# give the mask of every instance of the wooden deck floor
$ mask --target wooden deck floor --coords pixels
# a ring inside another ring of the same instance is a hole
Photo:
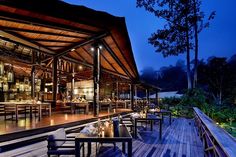
[[[85,120],[91,119],[94,118],[93,114],[87,114],[89,115],[84,114],[80,114],[60,113],[55,113],[53,112],[51,116],[43,116],[43,118],[39,121],[37,117],[35,119],[34,116],[31,120],[29,117],[25,118],[23,117],[18,120],[18,122],[10,120],[5,121],[4,118],[4,116],[0,116],[0,136],[6,134],[22,131],[41,128],[52,126],[69,123]],[[115,114],[123,113],[127,112],[131,112],[131,110],[129,109],[117,109],[115,113],[100,112],[99,117],[107,116]]]
[[[168,119],[166,118],[163,128],[163,136],[162,140],[158,140],[158,125],[154,126],[155,131],[152,132],[148,131],[140,131],[139,135],[140,135],[138,139],[133,139],[133,156],[136,157],[160,157],[158,156],[165,157],[204,157],[202,144],[197,134],[196,129],[193,124],[193,120],[189,119],[181,118],[175,119],[170,127],[168,124]],[[47,147],[47,143],[48,142],[44,141],[39,143],[8,152],[1,154],[0,153],[0,157],[7,156],[30,157],[46,157]],[[113,149],[113,145],[104,144],[100,149],[99,157],[120,157],[125,155],[121,153],[121,144],[117,144],[117,148],[115,152]],[[95,151],[95,146],[93,143],[92,148],[93,153],[92,156],[96,156]]]

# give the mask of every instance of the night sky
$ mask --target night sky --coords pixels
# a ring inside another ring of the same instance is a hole
[[[103,11],[111,14],[115,16],[121,16],[126,18],[126,22],[135,58],[137,66],[139,71],[146,67],[152,67],[157,70],[163,66],[174,65],[179,58],[185,60],[185,55],[176,56],[165,58],[159,53],[155,53],[154,47],[148,43],[148,37],[159,28],[160,28],[164,25],[164,21],[156,18],[155,16],[141,8],[136,8],[136,0],[119,0],[115,1],[107,0],[65,0],[65,2],[78,5],[82,5],[96,10]],[[236,8],[236,0],[205,0],[203,3],[202,8],[208,16],[211,11],[216,11],[216,18],[212,21],[209,29],[203,30],[199,37],[199,58],[202,59],[202,58],[206,59],[211,56],[224,57],[229,57],[236,53]]]

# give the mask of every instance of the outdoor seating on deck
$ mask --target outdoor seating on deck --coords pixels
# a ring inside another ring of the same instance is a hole
[[[71,136],[66,136],[66,132],[65,132],[64,128],[62,128],[55,131],[50,135],[49,135],[47,139],[48,143],[48,150],[47,152],[48,156],[55,155],[59,156],[62,155],[75,155],[75,137]],[[83,151],[83,155],[84,153],[84,144],[81,144],[80,147]]]

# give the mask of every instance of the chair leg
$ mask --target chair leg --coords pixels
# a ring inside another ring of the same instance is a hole
[[[113,146],[113,151],[117,150],[116,149],[116,143],[113,143],[114,147]]]
[[[83,142],[83,157],[85,157],[85,146]]]

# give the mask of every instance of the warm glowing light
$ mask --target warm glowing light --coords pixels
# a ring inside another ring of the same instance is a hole
[[[80,64],[78,68],[80,69],[78,70],[83,70],[83,66],[81,65]]]
[[[68,120],[68,116],[69,115],[65,114],[65,120]]]
[[[74,47],[72,50],[71,48],[71,51],[75,51]]]
[[[54,125],[54,120],[52,118],[50,121],[50,125]]]
[[[89,49],[93,52],[95,50],[94,47],[92,47]]]

